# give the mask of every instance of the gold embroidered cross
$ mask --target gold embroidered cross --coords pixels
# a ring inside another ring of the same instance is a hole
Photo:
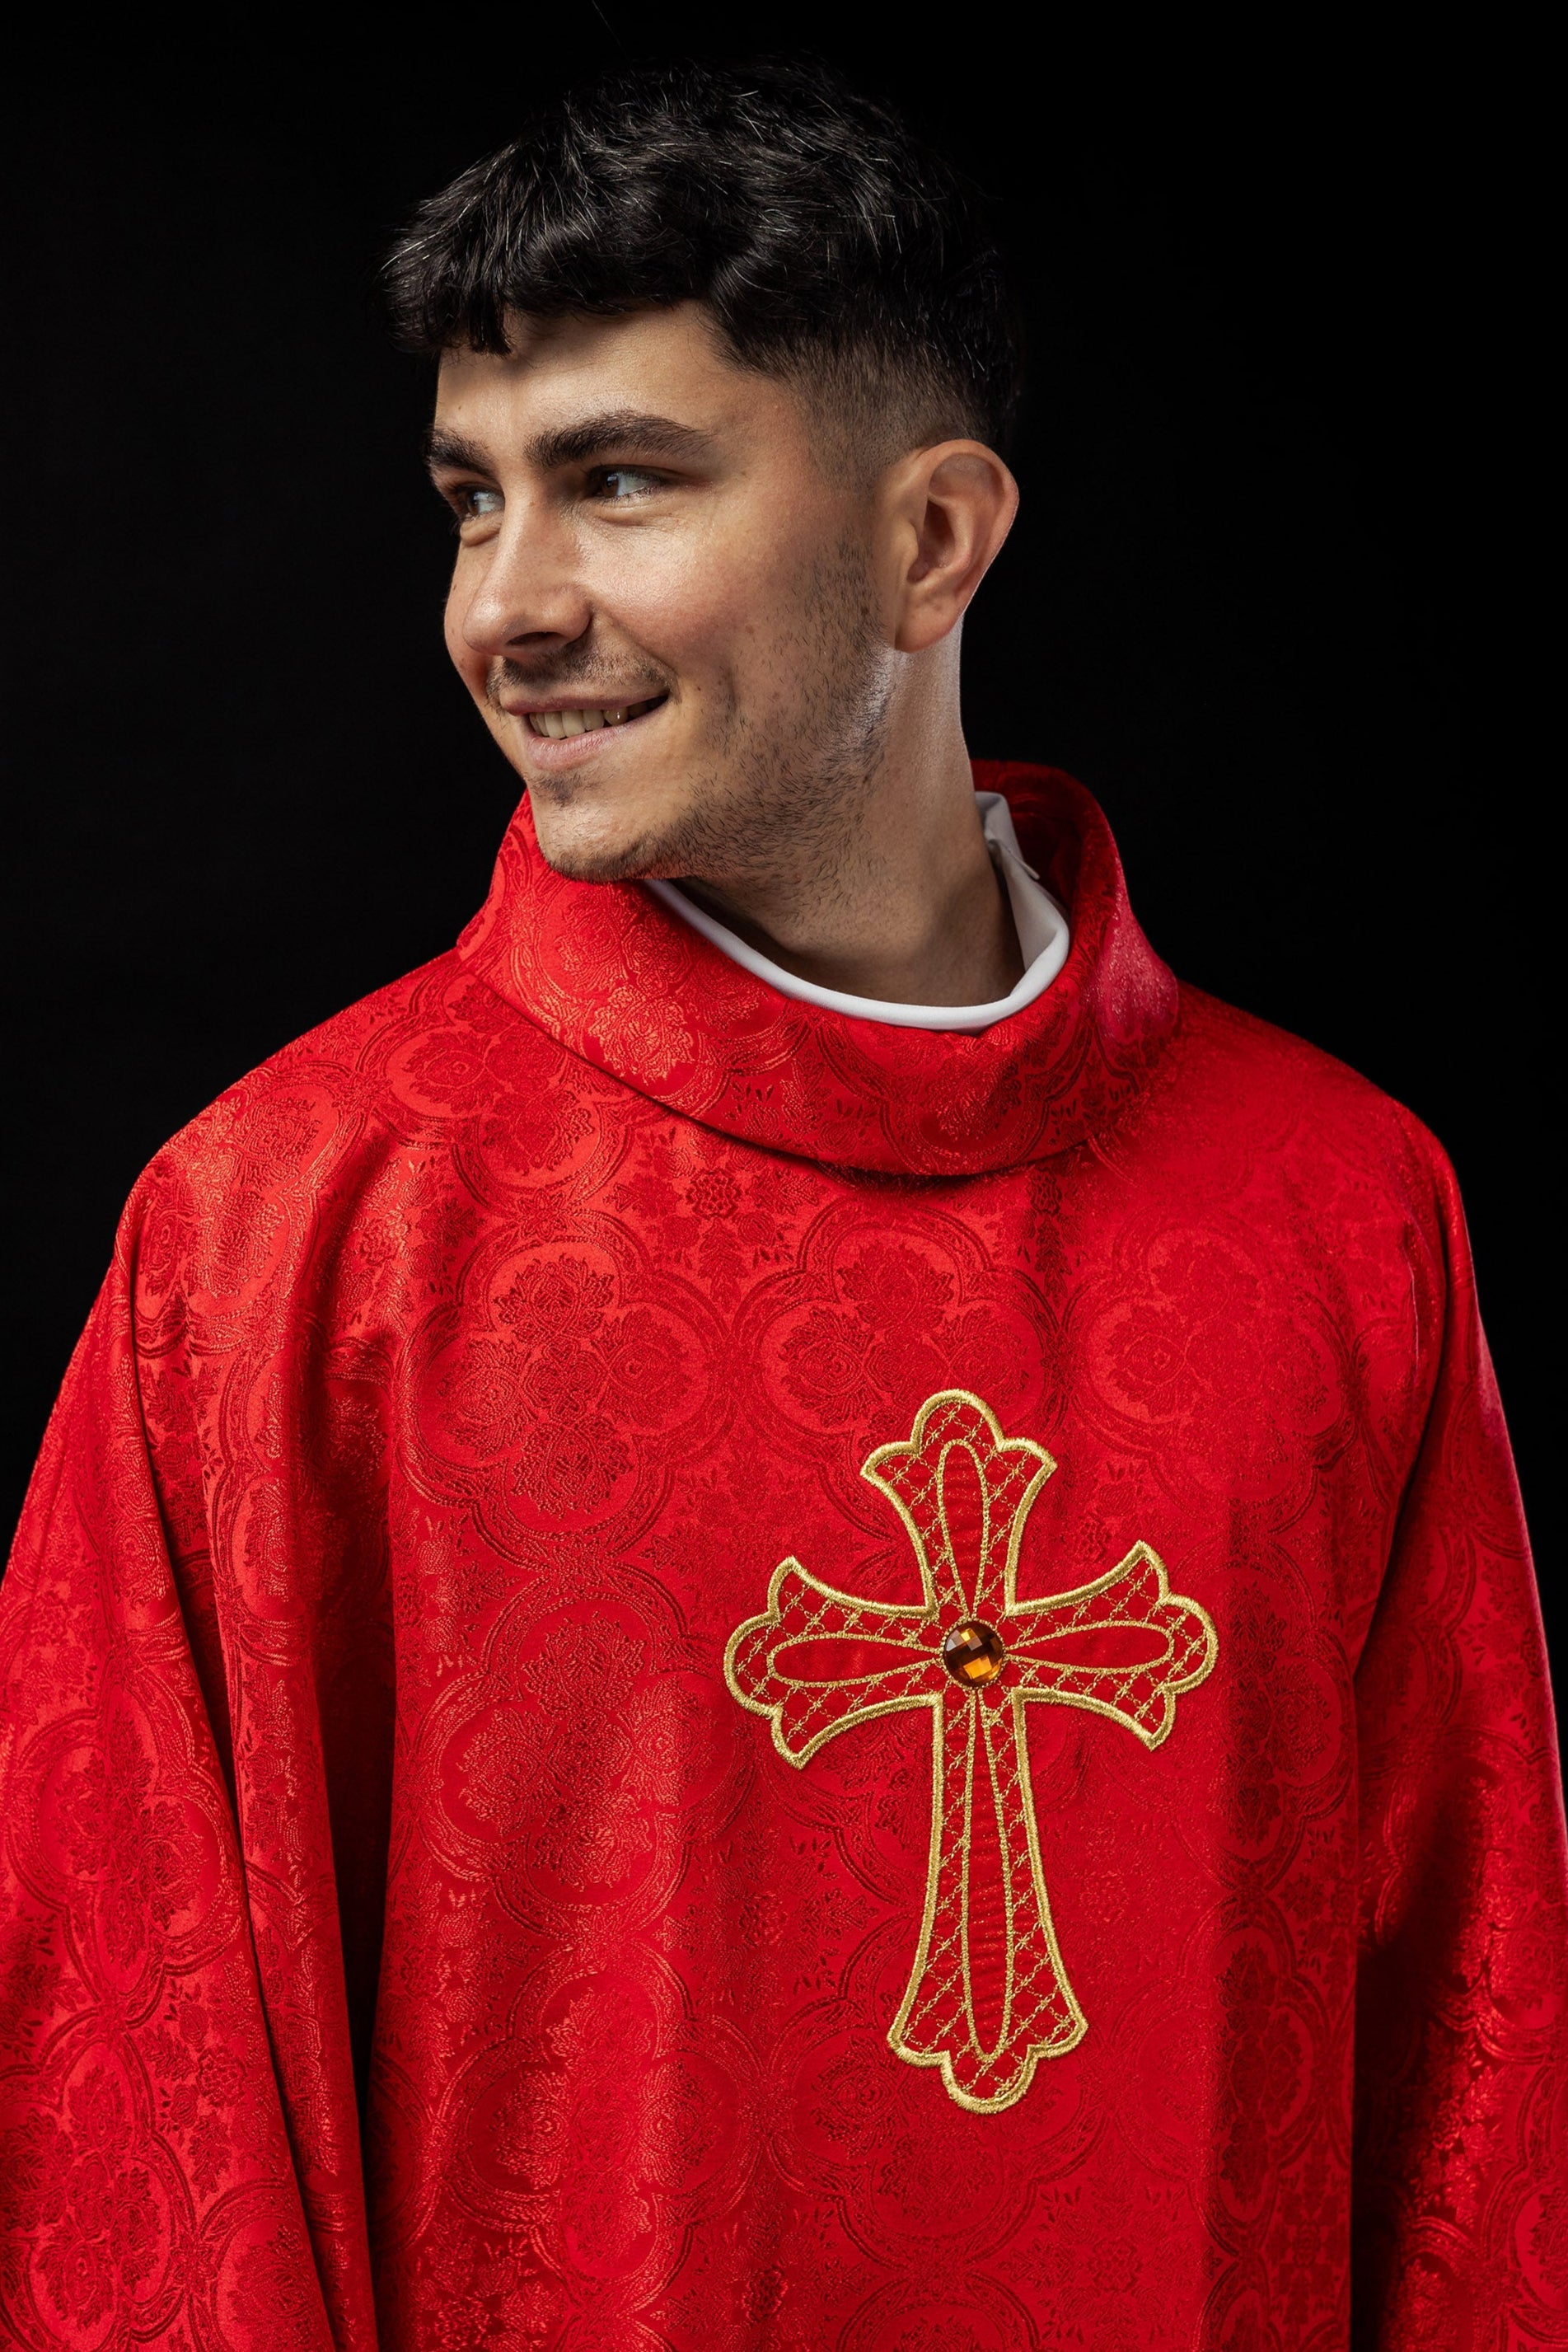
[[[773,1573],[766,1612],[739,1625],[726,1649],[726,1682],[742,1706],[769,1719],[778,1751],[796,1768],[847,1727],[897,1711],[926,1706],[933,1717],[932,1821],[924,1917],[910,1980],[887,2039],[900,2057],[940,2069],[950,2096],[971,2112],[998,2112],[1022,2098],[1040,2058],[1063,2055],[1088,2030],[1061,1963],[1041,1870],[1031,1792],[1025,1708],[1031,1703],[1067,1705],[1110,1716],[1153,1749],[1172,1729],[1177,1696],[1205,1679],[1217,1658],[1217,1631],[1198,1603],[1170,1591],[1162,1560],[1142,1542],[1096,1582],[1040,1601],[1017,1601],[1017,1563],[1026,1517],[1056,1463],[1036,1442],[1005,1438],[990,1409],[968,1391],[936,1393],[919,1411],[910,1440],[877,1447],[861,1474],[893,1501],[915,1547],[924,1589],[924,1607],[865,1601],[817,1580],[791,1557]]]

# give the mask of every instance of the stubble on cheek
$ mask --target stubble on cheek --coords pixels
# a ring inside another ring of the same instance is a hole
[[[660,834],[639,844],[642,875],[747,884],[783,875],[828,877],[837,866],[883,755],[883,728],[893,683],[887,648],[877,629],[866,547],[846,536],[774,587],[776,623],[743,679],[730,671],[716,681],[701,748],[683,794],[686,806]]]

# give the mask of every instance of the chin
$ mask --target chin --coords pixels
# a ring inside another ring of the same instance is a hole
[[[590,883],[624,882],[643,879],[661,871],[661,834],[646,828],[631,834],[618,827],[613,835],[605,828],[571,821],[575,813],[552,806],[530,788],[536,835],[541,855],[552,870],[565,878]]]

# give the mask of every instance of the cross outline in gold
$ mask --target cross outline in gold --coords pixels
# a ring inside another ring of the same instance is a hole
[[[1031,1790],[1025,1710],[1031,1703],[1066,1704],[1112,1717],[1153,1750],[1170,1735],[1178,1696],[1205,1680],[1218,1660],[1218,1631],[1199,1603],[1171,1591],[1163,1560],[1141,1541],[1103,1577],[1069,1591],[1021,1603],[1015,1597],[1019,1554],[1029,1511],[1058,1464],[1035,1440],[1006,1437],[992,1411],[970,1391],[942,1390],[921,1405],[910,1438],[874,1448],[860,1474],[893,1502],[915,1549],[925,1605],[862,1601],[813,1577],[791,1556],[771,1576],[766,1611],[737,1626],[724,1654],[725,1682],[741,1706],[769,1720],[774,1748],[798,1769],[837,1733],[884,1715],[926,1706],[933,1711],[932,1825],[921,1931],[907,1988],[886,2038],[901,2059],[940,2071],[949,2096],[971,2113],[999,2113],[1025,2095],[1040,2059],[1064,2056],[1089,2029],[1061,1961],[1041,1864]],[[978,1753],[983,1749],[1001,1858],[1006,1959],[999,2038],[987,2052],[975,2021],[969,1935],[970,1865]],[[1161,1634],[1165,1654],[1131,1666],[1062,1664],[1033,1654],[1027,1644],[1112,1627]],[[983,1516],[972,1600],[955,1551],[943,1494],[947,1457],[956,1445],[968,1450],[978,1475]],[[829,1681],[791,1678],[779,1664],[783,1651],[838,1640],[905,1650],[910,1663]],[[942,1662],[944,1634],[971,1621],[998,1631],[1008,1655],[992,1681],[964,1690]],[[852,1706],[830,1707],[831,1696],[865,1687],[880,1695]],[[961,1822],[952,1784],[962,1770]],[[955,1966],[963,1999],[952,1998]]]

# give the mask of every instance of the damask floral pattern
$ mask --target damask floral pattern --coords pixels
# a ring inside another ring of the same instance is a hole
[[[0,1603],[0,2341],[37,2352],[1518,2352],[1568,2342],[1568,1974],[1562,1827],[1532,1587],[1451,1175],[1416,1123],[1333,1062],[1174,983],[1134,923],[1103,820],[1065,778],[989,771],[1073,932],[1068,966],[1026,1013],[978,1037],[881,1029],[773,996],[638,888],[569,885],[544,868],[520,812],[486,908],[455,950],[331,1022],[227,1094],[147,1171],[60,1402]],[[790,1557],[904,1620],[922,1597],[904,1528],[861,1465],[953,1391],[1054,1464],[1019,1539],[1019,1616],[1129,1563],[1144,1616],[1178,1600],[1218,1645],[1168,1741],[1039,1694],[1028,1707],[1028,1793],[1056,1932],[1085,2025],[1008,2105],[967,2108],[891,2048],[928,1889],[934,1764],[907,1712],[848,1723],[800,1769],[725,1685],[725,1650]]]

